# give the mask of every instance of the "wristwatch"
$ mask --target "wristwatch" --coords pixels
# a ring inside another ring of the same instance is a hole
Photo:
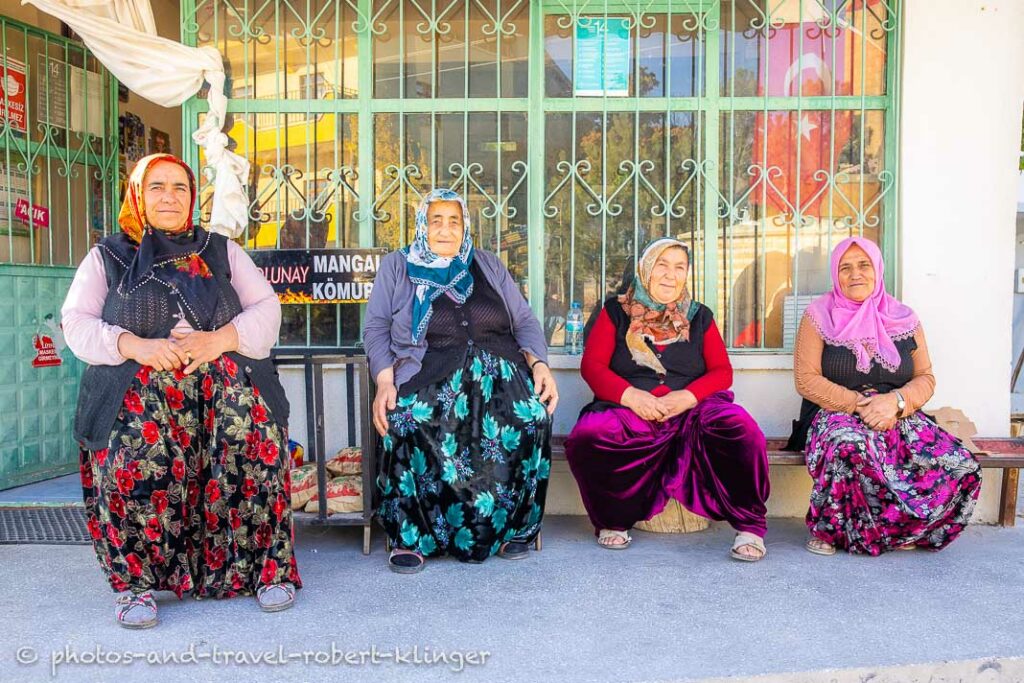
[[[898,390],[893,390],[897,398],[897,406],[898,410],[897,415],[898,416],[902,415],[906,407],[906,403],[903,396]]]

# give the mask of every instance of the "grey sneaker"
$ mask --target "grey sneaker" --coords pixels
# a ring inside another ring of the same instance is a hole
[[[261,610],[265,612],[276,612],[288,609],[294,604],[295,594],[295,588],[293,584],[288,582],[276,584],[268,585],[261,587],[257,590],[257,600]]]
[[[158,622],[157,613],[157,606],[154,598],[150,590],[140,594],[134,594],[129,590],[118,595],[115,601],[115,618],[118,624],[125,628],[132,629],[144,629],[156,626]]]

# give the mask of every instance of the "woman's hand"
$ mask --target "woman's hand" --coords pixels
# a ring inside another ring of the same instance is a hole
[[[693,393],[685,389],[681,390],[673,391],[658,399],[662,406],[665,415],[659,421],[663,422],[673,417],[681,414],[693,408],[698,402]]]
[[[214,332],[171,330],[171,342],[181,353],[186,359],[188,364],[183,371],[187,375],[191,373],[204,363],[214,361],[225,353],[237,350],[238,346],[238,339],[237,332],[233,324],[229,323]]]
[[[859,400],[855,411],[861,418],[867,426],[876,431],[884,431],[895,426],[898,416],[898,402],[895,394],[891,393],[870,396],[866,396]]]
[[[385,436],[388,430],[387,411],[396,409],[397,401],[397,389],[394,383],[394,372],[393,367],[388,367],[380,372],[375,380],[377,389],[375,397],[372,405],[373,423],[380,436]]]
[[[546,363],[542,362],[538,362],[533,365],[532,374],[535,392],[538,396],[538,400],[545,405],[549,415],[553,414],[557,405],[559,398],[555,381],[552,372]]]
[[[157,370],[168,371],[180,368],[188,362],[185,352],[179,349],[170,339],[147,339],[139,337],[129,332],[125,332],[119,335],[117,342],[118,352],[125,358],[136,361],[141,365],[151,367]]]
[[[646,420],[658,421],[662,421],[665,416],[665,409],[660,399],[645,391],[633,387],[629,387],[624,391],[620,400],[621,404],[630,409],[640,417]]]

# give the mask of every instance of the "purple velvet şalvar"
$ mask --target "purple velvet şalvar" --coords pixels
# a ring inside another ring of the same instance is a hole
[[[595,529],[625,530],[660,513],[670,498],[674,498],[691,512],[714,520],[727,521],[738,531],[747,531],[762,537],[766,534],[766,502],[770,489],[765,437],[752,416],[733,402],[732,391],[721,391],[708,396],[687,412],[661,423],[643,419],[626,407],[612,407],[582,415],[565,443],[567,460],[579,486],[583,502]]]

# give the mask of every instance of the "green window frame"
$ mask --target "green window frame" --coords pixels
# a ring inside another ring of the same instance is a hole
[[[120,203],[118,197],[117,86],[114,78],[81,43],[0,15],[0,77],[16,75],[9,83],[22,92],[16,96],[9,88],[0,88],[0,264],[14,264],[76,267],[93,244],[112,231]],[[29,212],[25,221],[16,217],[17,199],[48,210],[47,225],[36,221],[36,211]],[[15,118],[14,111],[24,105],[24,118]]]
[[[898,219],[899,70],[902,12],[899,0],[311,0],[182,0],[182,39],[188,44],[214,45],[224,52],[237,80],[228,112],[251,123],[239,150],[261,160],[262,182],[253,194],[253,224],[277,217],[276,239],[244,236],[251,246],[281,246],[285,212],[299,228],[288,246],[324,245],[316,225],[332,202],[334,215],[325,246],[396,246],[407,238],[417,197],[435,183],[467,190],[478,199],[479,244],[502,253],[539,317],[549,323],[575,298],[591,303],[613,289],[623,266],[650,237],[675,233],[696,247],[692,273],[694,295],[714,309],[731,350],[784,352],[803,303],[827,284],[827,252],[840,238],[856,232],[879,239],[888,264],[886,279],[891,291],[897,281]],[[630,32],[630,93],[626,96],[576,96],[549,83],[566,51],[556,37],[595,19],[624,18]],[[313,310],[306,308],[306,333],[280,340],[283,346],[339,345],[351,337],[359,319],[334,312],[335,338],[313,340]],[[208,106],[201,96],[183,106],[183,131],[191,131]],[[277,147],[259,142],[261,116],[278,140]],[[809,64],[818,68],[822,90],[803,75]],[[202,165],[196,147],[186,146],[187,160],[195,167]],[[471,145],[490,126],[483,147],[492,160]],[[552,283],[560,277],[561,298],[552,304]],[[661,50],[661,68],[644,54]],[[789,49],[779,69],[771,55]],[[495,63],[472,56],[484,48]],[[335,142],[326,153],[316,143]]]

